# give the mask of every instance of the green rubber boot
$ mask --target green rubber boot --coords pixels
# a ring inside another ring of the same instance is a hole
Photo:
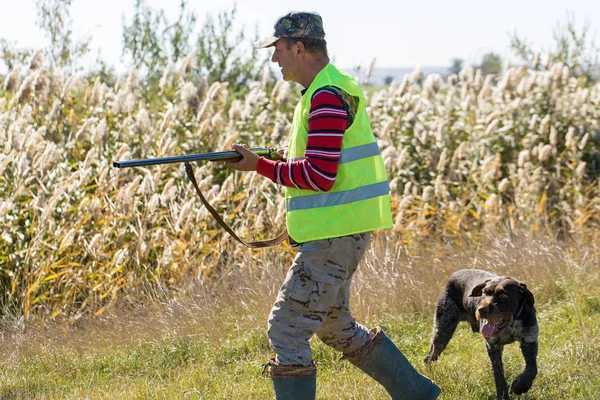
[[[314,365],[306,366],[285,366],[277,364],[274,360],[269,361],[270,368],[270,373],[275,393],[275,400],[315,400],[316,392],[316,368]]]
[[[372,330],[375,335],[367,345],[353,353],[345,355],[348,360],[383,386],[391,396],[393,400],[435,400],[442,390],[428,378],[422,375],[413,367],[396,346],[379,327]]]

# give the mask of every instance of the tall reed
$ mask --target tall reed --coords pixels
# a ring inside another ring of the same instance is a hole
[[[297,90],[285,82],[252,82],[246,97],[240,100],[226,83],[193,80],[189,67],[162,76],[160,93],[151,93],[133,71],[110,85],[98,78],[64,77],[51,71],[39,59],[34,70],[9,72],[0,99],[0,304],[5,315],[79,318],[87,313],[99,314],[117,302],[131,305],[176,297],[196,282],[217,278],[231,267],[254,268],[248,260],[264,259],[264,252],[241,249],[220,229],[195,197],[180,165],[120,170],[110,167],[113,160],[150,157],[229,149],[234,141],[254,146],[286,144]],[[368,92],[368,112],[390,176],[395,229],[381,233],[389,247],[414,246],[427,237],[457,242],[476,239],[483,231],[540,232],[559,239],[597,228],[600,217],[600,83],[587,84],[574,78],[565,66],[556,63],[543,70],[509,66],[500,75],[483,77],[480,71],[467,67],[459,74],[446,78],[433,74],[424,79],[417,71],[398,84]],[[237,232],[248,239],[273,236],[285,224],[282,190],[255,173],[239,174],[209,162],[194,169],[202,190]],[[285,264],[292,258],[291,248],[285,247],[266,253]],[[270,268],[281,267],[270,261]]]

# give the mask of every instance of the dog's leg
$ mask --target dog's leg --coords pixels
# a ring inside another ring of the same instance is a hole
[[[498,400],[510,400],[508,392],[508,385],[504,375],[503,360],[502,361],[503,346],[494,346],[486,342],[486,347],[492,366]]]
[[[471,327],[473,333],[479,333],[480,331],[480,324],[478,320],[474,317],[469,317],[467,321],[468,321]]]
[[[530,389],[537,374],[537,364],[538,342],[529,343],[521,342],[521,351],[524,357],[526,364],[525,369],[514,381],[511,386],[511,390],[516,394],[521,394],[526,392]]]
[[[434,321],[434,326],[430,351],[423,361],[427,364],[431,363],[437,360],[439,356],[446,347],[460,321],[460,311],[454,303],[440,300],[437,306]]]

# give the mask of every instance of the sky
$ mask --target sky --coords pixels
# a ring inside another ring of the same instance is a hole
[[[580,30],[586,22],[590,23],[592,36],[600,41],[600,0],[507,0],[501,1],[471,0],[437,1],[428,0],[362,1],[306,0],[300,1],[278,0],[188,0],[189,7],[195,10],[198,18],[197,30],[208,13],[214,16],[220,11],[228,11],[237,6],[236,26],[252,36],[256,28],[260,36],[271,35],[275,19],[289,11],[316,11],[322,15],[330,54],[334,63],[342,68],[367,67],[374,58],[377,67],[449,66],[452,59],[459,58],[470,64],[477,64],[486,53],[494,52],[505,60],[513,55],[510,50],[510,34],[515,33],[538,50],[549,50],[553,45],[553,33],[558,23],[565,24],[570,12]],[[134,0],[72,0],[71,13],[75,37],[92,37],[92,51],[87,63],[92,63],[100,51],[100,57],[110,65],[123,66],[121,58],[122,22],[132,17]],[[0,0],[0,9],[5,14],[0,25],[0,37],[14,43],[19,47],[38,48],[44,47],[47,41],[35,22],[37,18],[35,0]],[[169,20],[175,21],[179,10],[179,0],[145,0],[153,8],[164,9]]]

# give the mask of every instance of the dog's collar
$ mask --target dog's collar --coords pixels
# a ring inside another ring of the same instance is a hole
[[[524,307],[525,301],[526,300],[522,300],[521,304],[519,308],[513,316],[513,319],[515,319],[519,317]]]

